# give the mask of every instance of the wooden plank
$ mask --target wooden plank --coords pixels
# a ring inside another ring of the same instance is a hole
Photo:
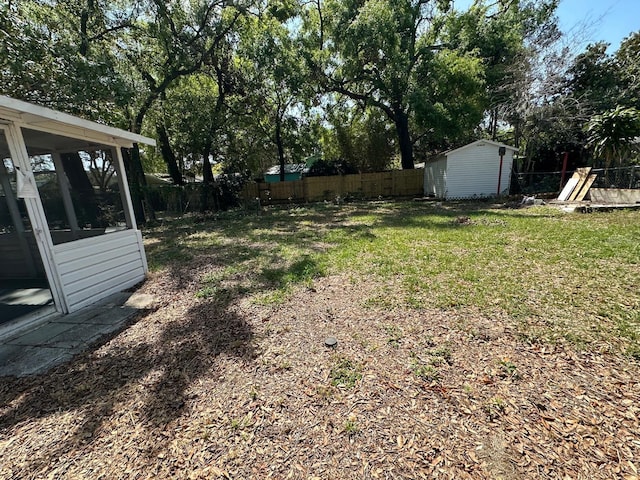
[[[590,190],[590,198],[592,202],[607,204],[640,204],[640,189],[614,189],[592,188]]]
[[[260,193],[259,188],[257,183],[253,182],[249,182],[244,185],[242,192],[243,199],[247,202],[255,202],[255,199],[259,197]]]
[[[343,181],[343,185],[345,194],[356,195],[356,196],[360,194],[362,190],[362,179],[361,174],[349,174],[344,176]]]
[[[566,201],[573,191],[577,185],[579,180],[579,175],[575,172],[571,178],[570,178],[560,194],[557,199],[560,201]]]
[[[286,185],[278,185],[281,183],[260,184],[260,198],[267,200],[265,189],[270,190],[270,200],[276,200],[299,199],[303,198],[307,201],[334,201],[338,195],[342,197],[352,195],[373,198],[382,195],[404,196],[415,195],[421,195],[423,191],[424,175],[422,170],[408,170],[404,171],[393,171],[333,176],[305,177],[300,181],[293,181],[285,182]],[[247,197],[248,187],[243,192],[243,196]]]
[[[303,181],[306,186],[305,193],[306,191],[306,196],[305,200],[310,201],[326,200],[327,198],[331,196],[331,185],[327,181],[327,177],[305,177]]]
[[[414,169],[412,170],[402,170],[392,171],[393,175],[393,196],[401,196],[422,195],[424,187],[424,171],[421,169]]]
[[[585,167],[583,168],[578,168],[575,173],[579,175],[578,183],[571,194],[568,199],[570,201],[574,201],[581,190],[588,177],[592,167]]]
[[[591,174],[583,185],[579,192],[578,193],[575,197],[575,201],[583,201],[587,193],[595,181],[597,177],[597,174]]]

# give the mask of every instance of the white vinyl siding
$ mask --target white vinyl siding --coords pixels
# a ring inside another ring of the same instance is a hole
[[[498,196],[498,179],[500,176],[500,194],[508,194],[514,153],[516,148],[505,146],[506,152],[503,158],[503,164],[500,172],[500,161],[499,148],[501,144],[487,140],[480,140],[446,153],[425,165],[425,195],[435,194],[438,198],[451,199],[464,199],[490,197]]]
[[[97,301],[109,295],[131,287],[145,278],[146,269],[146,260],[139,230],[126,230],[80,240],[55,246],[54,251],[59,275],[69,312],[72,312]]]
[[[448,157],[447,180],[447,198],[459,198],[490,197],[497,195],[498,173],[500,166],[500,160],[497,147],[490,145],[479,145],[474,147],[453,152]],[[501,193],[508,191],[513,157],[513,151],[508,150],[504,156],[501,178]]]

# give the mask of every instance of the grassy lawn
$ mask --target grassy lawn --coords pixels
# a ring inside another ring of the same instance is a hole
[[[152,271],[201,255],[214,254],[220,268],[199,278],[198,297],[252,293],[255,302],[274,305],[285,301],[295,284],[306,284],[320,276],[342,273],[375,285],[374,291],[361,301],[366,305],[387,308],[401,307],[472,311],[487,317],[506,316],[516,324],[521,337],[530,341],[568,341],[578,346],[631,353],[640,357],[640,294],[640,211],[625,211],[585,214],[567,214],[548,206],[522,209],[505,209],[486,204],[379,203],[338,206],[323,204],[300,207],[272,207],[262,215],[230,213],[204,220],[199,217],[177,220],[150,230],[148,252]]]

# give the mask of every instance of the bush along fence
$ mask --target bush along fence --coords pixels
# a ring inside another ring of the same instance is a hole
[[[146,187],[146,196],[154,210],[181,213],[226,210],[239,205],[240,193],[242,186],[240,182],[219,182],[208,184],[199,182],[182,185],[150,185]]]
[[[306,177],[300,180],[274,183],[250,182],[245,185],[240,194],[242,201],[249,204],[257,199],[263,204],[292,202],[341,201],[351,198],[358,199],[367,199],[383,197],[410,197],[423,195],[423,186],[424,170],[419,168],[414,170],[397,170],[381,172],[330,176]]]

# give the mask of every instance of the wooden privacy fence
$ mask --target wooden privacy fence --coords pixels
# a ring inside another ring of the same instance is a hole
[[[291,201],[292,202],[334,201],[338,197],[372,198],[383,197],[401,197],[423,195],[423,168],[412,170],[399,170],[371,173],[332,176],[306,177],[300,180],[272,183],[247,183],[240,194],[244,201],[251,201],[257,198],[263,203]]]

